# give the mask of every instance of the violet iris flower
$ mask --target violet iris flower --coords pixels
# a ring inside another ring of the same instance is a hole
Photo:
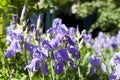
[[[64,25],[66,24],[62,24],[62,20],[60,18],[56,18],[55,20],[54,18],[53,24],[51,28],[47,30],[47,33],[52,34],[54,36],[58,33],[62,34],[60,35],[64,35],[68,34],[68,28]]]
[[[119,80],[120,78],[120,51],[119,53],[115,53],[113,57],[111,58],[110,62],[113,67],[114,65],[114,71],[112,72],[111,73],[109,77],[109,80]]]
[[[55,53],[54,58],[55,56],[55,65],[54,63],[55,73],[58,74],[62,74],[64,72],[65,68],[65,63],[68,62],[69,62],[70,65],[73,69],[77,67],[76,66],[72,60],[72,59],[69,58],[67,51],[67,49],[60,49]]]
[[[100,32],[98,36],[95,40],[93,44],[93,47],[98,55],[102,55],[103,51],[103,49],[109,48],[110,47],[109,40],[108,41],[107,36],[104,36],[106,35],[102,32]]]
[[[71,46],[73,45],[70,46],[67,48],[69,53],[73,55],[77,60],[80,60],[80,54],[79,50],[77,46]]]
[[[90,63],[92,66],[90,70],[90,76],[91,76],[96,72],[98,68],[103,68],[101,69],[105,72],[107,72],[107,70],[106,66],[102,63],[102,59],[99,57],[94,56],[96,55],[92,55],[90,58]]]
[[[34,46],[28,43],[27,42],[26,46],[27,44],[26,49],[31,50],[30,52],[31,52],[32,59],[25,68],[26,69],[27,67],[30,71],[35,72],[39,70],[39,68],[41,68],[41,72],[45,75],[48,75],[49,72],[48,71],[47,64],[46,66],[45,60],[46,60],[48,56],[48,52],[44,49],[37,46]],[[32,46],[33,46],[33,47],[32,48]],[[41,65],[41,66],[40,67],[40,65]]]
[[[21,51],[21,47],[20,43],[23,39],[23,37],[22,30],[19,28],[16,29],[12,28],[11,30],[10,28],[10,32],[8,29],[7,33],[8,31],[7,36],[8,36],[7,39],[10,43],[10,46],[9,46],[5,55],[5,56],[10,58],[14,57],[16,53]]]

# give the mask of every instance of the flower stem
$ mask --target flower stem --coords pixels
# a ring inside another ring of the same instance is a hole
[[[44,80],[44,75],[42,73],[42,80]]]
[[[29,75],[29,79],[32,80],[33,73],[32,72],[28,70]]]
[[[54,75],[53,64],[52,59],[51,61],[51,66],[52,76],[52,80],[55,80]]]
[[[80,68],[78,66],[78,70],[79,78],[80,80]]]

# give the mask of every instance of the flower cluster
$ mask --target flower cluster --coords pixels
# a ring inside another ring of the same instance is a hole
[[[96,72],[98,68],[102,68],[103,71],[106,72],[108,71],[106,66],[102,63],[102,59],[99,57],[94,56],[96,55],[92,55],[90,58],[90,63],[92,66],[90,70],[90,76],[91,76]]]
[[[109,80],[119,80],[120,78],[120,70],[119,72],[120,66],[120,53],[115,51],[118,51],[116,50],[120,48],[120,40],[119,42],[120,36],[120,32],[117,33],[117,35],[110,37],[109,36],[104,34],[103,32],[99,32],[98,37],[97,37],[94,39],[92,39],[92,35],[90,34],[84,34],[83,37],[84,41],[86,45],[86,47],[92,48],[95,52],[97,54],[90,57],[90,63],[92,66],[90,70],[90,76],[97,71],[97,69],[101,68],[104,72],[108,72],[108,70],[104,64],[102,63],[102,59],[104,55],[106,58],[107,54],[103,53],[106,51],[104,50],[109,50],[115,52],[115,53],[112,58],[111,57],[110,63],[114,68],[115,69],[111,72],[110,73]],[[109,56],[111,55],[110,53]],[[98,56],[100,57],[97,57]]]
[[[103,54],[103,50],[107,49],[112,50],[116,50],[114,49],[119,48],[120,42],[119,41],[120,33],[118,32],[119,33],[115,36],[109,37],[109,36],[104,34],[103,32],[99,32],[98,37],[96,37],[93,41],[92,36],[91,34],[84,34],[83,37],[84,41],[86,45],[89,45],[89,47],[92,47],[98,55],[102,55]]]
[[[26,43],[26,49],[30,51],[31,59],[32,57],[31,63],[30,63],[24,68],[28,68],[33,71],[33,68],[36,66],[33,64],[39,64],[44,62],[44,65],[42,66],[46,66],[44,70],[46,71],[41,72],[47,74],[48,74],[48,70],[46,65],[45,64],[46,58],[51,57],[54,61],[55,62],[54,65],[54,69],[56,74],[60,74],[64,72],[65,70],[65,64],[68,63],[69,63],[72,68],[75,69],[76,67],[76,66],[73,60],[72,59],[76,58],[76,60],[80,60],[80,53],[74,37],[76,32],[75,28],[72,28],[74,27],[68,29],[65,25],[66,24],[62,24],[62,20],[59,18],[55,18],[57,19],[54,19],[52,27],[49,29],[47,31],[44,35],[47,35],[42,37],[41,37],[39,41],[40,44],[38,48],[38,46],[35,46],[30,43]],[[37,55],[37,57],[33,57],[36,55]],[[38,61],[39,59],[39,63]],[[74,36],[71,36],[72,35]],[[41,61],[43,62],[40,62]]]
[[[32,72],[35,72],[39,70],[40,69],[42,73],[42,74],[47,75],[49,74],[48,63],[49,65],[50,60],[54,62],[54,70],[56,74],[60,74],[64,72],[66,68],[65,67],[67,63],[72,69],[75,69],[76,67],[76,63],[75,65],[74,61],[80,61],[80,50],[82,42],[82,41],[78,40],[83,37],[81,36],[80,38],[80,35],[79,30],[73,27],[67,28],[65,24],[63,24],[61,19],[59,18],[54,19],[53,22],[52,27],[49,29],[43,34],[42,31],[41,22],[41,18],[39,14],[36,24],[31,24],[29,18],[27,21],[25,20],[26,12],[26,6],[24,5],[21,15],[20,20],[20,24],[17,23],[17,19],[19,19],[17,14],[16,13],[13,17],[14,23],[13,21],[7,29],[7,40],[10,44],[5,55],[6,57],[11,58],[16,56],[14,55],[18,52],[22,52],[25,57],[29,56],[27,55],[25,55],[27,50],[30,54],[29,55],[31,60],[28,63],[25,67],[24,70],[28,69]],[[79,33],[79,37],[78,38],[77,33]]]

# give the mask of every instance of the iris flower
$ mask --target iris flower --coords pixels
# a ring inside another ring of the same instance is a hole
[[[100,68],[105,72],[107,72],[107,70],[106,66],[102,63],[102,59],[99,57],[94,56],[96,55],[92,55],[90,58],[90,63],[92,66],[90,70],[90,76],[91,76],[96,72],[98,68]]]
[[[41,47],[31,45],[27,43],[26,46],[27,44],[26,48],[27,47],[26,49],[31,50],[30,52],[31,52],[32,59],[24,69],[28,68],[30,71],[35,72],[39,70],[39,68],[41,68],[41,72],[45,75],[48,75],[49,72],[48,71],[47,64],[46,66],[45,60],[46,60],[48,56],[48,52],[45,51],[47,50],[40,48]]]
[[[54,58],[55,56],[55,62],[54,66],[55,70],[54,68],[56,74],[62,74],[65,70],[65,63],[69,62],[70,66],[74,69],[76,68],[76,66],[73,61],[73,60],[69,58],[68,54],[67,49],[59,49],[55,54]]]

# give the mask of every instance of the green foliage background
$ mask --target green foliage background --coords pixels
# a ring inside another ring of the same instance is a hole
[[[81,0],[80,6],[78,11],[77,14],[84,19],[85,18],[90,15],[94,13],[96,13],[97,17],[97,19],[95,23],[91,26],[90,31],[91,32],[97,28],[99,28],[103,31],[110,32],[108,33],[113,34],[117,32],[120,28],[120,0]]]

